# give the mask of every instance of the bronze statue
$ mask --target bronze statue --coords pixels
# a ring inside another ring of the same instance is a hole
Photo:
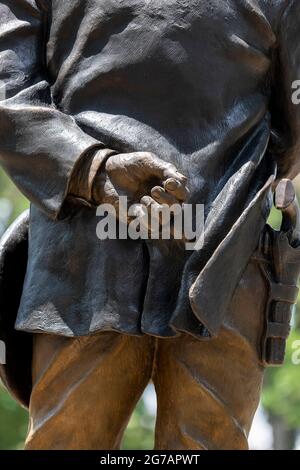
[[[0,102],[0,164],[31,203],[30,215],[24,214],[7,232],[0,247],[0,339],[6,342],[7,363],[1,366],[1,376],[14,397],[30,409],[30,425],[26,449],[119,449],[124,429],[137,402],[150,379],[154,382],[158,400],[155,448],[160,449],[247,449],[247,438],[258,402],[265,366],[283,363],[285,342],[288,335],[291,307],[296,300],[300,261],[298,208],[290,181],[299,171],[300,107],[291,97],[300,73],[299,25],[300,9],[297,0],[75,0],[0,0],[0,71],[5,97]],[[96,207],[105,203],[117,208],[123,195],[136,210],[160,210],[163,206],[204,204],[204,241],[201,249],[186,251],[182,239],[97,239]],[[275,205],[285,213],[281,232],[276,232],[266,225],[275,189]]]

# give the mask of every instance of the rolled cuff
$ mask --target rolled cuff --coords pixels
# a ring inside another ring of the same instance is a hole
[[[89,205],[95,205],[93,198],[93,188],[96,176],[101,170],[104,167],[105,163],[110,156],[116,154],[115,150],[104,148],[93,148],[81,157],[74,168],[71,176],[68,190],[68,194],[71,198],[75,198]]]

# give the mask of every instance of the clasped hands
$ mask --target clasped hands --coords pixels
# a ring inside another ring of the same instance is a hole
[[[135,152],[111,155],[105,163],[105,168],[97,174],[93,186],[93,200],[97,205],[104,204],[111,204],[116,210],[118,216],[119,196],[126,196],[130,205],[135,205],[136,213],[140,209],[150,211],[161,215],[163,205],[171,206],[175,204],[183,204],[186,200],[189,193],[187,187],[187,178],[177,170],[173,164],[165,162],[152,153],[146,152]]]

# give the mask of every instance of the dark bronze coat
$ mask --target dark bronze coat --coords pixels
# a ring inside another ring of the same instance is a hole
[[[46,332],[70,336],[86,335],[101,330],[114,330],[137,335],[145,333],[161,336],[172,336],[183,330],[200,337],[217,334],[236,285],[256,246],[270,208],[270,188],[278,167],[280,176],[295,176],[299,170],[300,122],[300,106],[292,102],[293,82],[300,78],[300,9],[298,0],[63,0],[1,0],[0,5],[0,72],[2,100],[0,104],[0,163],[15,183],[31,202],[28,266],[16,324],[17,329],[29,332]],[[170,241],[97,240],[96,234],[97,216],[92,208],[73,206],[66,195],[76,161],[101,144],[120,152],[145,150],[153,152],[166,161],[172,162],[188,177],[191,203],[205,203],[205,244],[200,251],[187,252],[177,243]]]

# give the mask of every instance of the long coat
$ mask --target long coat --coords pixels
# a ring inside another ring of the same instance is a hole
[[[172,336],[184,331],[200,337],[209,337],[218,333],[234,290],[256,245],[270,208],[270,188],[275,177],[294,176],[299,172],[300,107],[297,103],[297,82],[300,78],[300,9],[298,0],[41,0],[0,1],[0,164],[31,203],[29,234],[28,263],[16,324],[16,329],[27,332],[45,332],[70,336],[86,335],[101,330],[113,330],[136,335]],[[97,216],[91,207],[74,205],[68,197],[68,187],[77,161],[99,146],[104,146],[120,152],[151,151],[164,160],[174,163],[188,178],[191,203],[205,204],[205,238],[202,250],[187,253],[176,241],[100,240],[96,237]]]

